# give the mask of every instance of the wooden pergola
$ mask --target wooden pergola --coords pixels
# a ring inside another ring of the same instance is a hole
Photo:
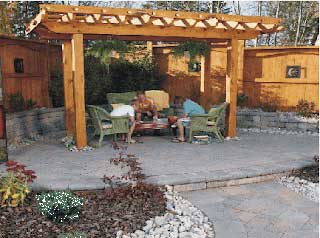
[[[213,42],[228,42],[228,48],[226,86],[226,101],[229,105],[227,116],[228,131],[226,135],[232,137],[236,136],[237,76],[239,64],[238,47],[247,39],[255,39],[259,34],[272,33],[282,30],[281,19],[268,17],[263,17],[200,13],[191,12],[133,9],[89,7],[46,4],[40,6],[40,12],[31,22],[27,28],[27,33],[35,32],[41,39],[58,39],[63,40],[63,54],[65,109],[66,124],[67,134],[75,136],[77,147],[82,148],[87,145],[85,111],[84,67],[83,40],[111,39],[115,38],[125,40],[164,41],[173,41],[195,40],[208,42],[209,46]],[[210,79],[210,53],[205,59],[204,83]]]

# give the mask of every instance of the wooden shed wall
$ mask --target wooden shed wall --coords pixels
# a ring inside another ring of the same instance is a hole
[[[316,105],[317,111],[319,107],[319,47],[260,47],[258,48],[245,48],[243,62],[243,75],[239,74],[238,81],[238,92],[244,92],[249,98],[247,106],[251,107],[258,107],[267,104],[277,104],[279,108],[284,110],[293,109],[297,104],[299,99],[305,99],[310,102],[313,101]],[[177,58],[170,54],[172,47],[155,47],[153,53],[159,65],[160,72],[168,76],[163,86],[169,93],[172,97],[179,95],[191,98],[200,102],[200,72],[194,73],[188,71],[188,61],[183,57]],[[227,56],[226,51],[226,46],[222,44],[217,44],[213,46],[211,53],[211,77],[206,86],[208,91],[205,100],[211,104],[215,104],[224,100],[225,94],[225,81]],[[301,79],[290,79],[286,78],[286,65],[301,65]]]
[[[49,98],[48,85],[50,74],[50,68],[57,63],[57,58],[61,57],[61,46],[51,46],[47,44],[33,41],[21,40],[12,38],[0,37],[0,56],[2,60],[2,74],[3,80],[4,102],[5,108],[9,107],[8,99],[10,94],[18,92],[21,92],[25,100],[31,99],[37,102],[37,106],[42,107],[51,107],[51,102]],[[14,69],[14,59],[17,58],[23,59],[24,71],[23,73],[16,73]]]
[[[278,47],[280,48],[271,47],[269,48],[246,49],[244,55],[243,92],[249,96],[249,105],[253,107],[265,104],[279,104],[283,108],[289,109],[296,106],[300,99],[304,99],[310,102],[313,101],[316,105],[317,111],[319,107],[319,93],[318,89],[319,85],[319,47]],[[301,66],[301,78],[295,79],[286,78],[286,67],[295,65]]]

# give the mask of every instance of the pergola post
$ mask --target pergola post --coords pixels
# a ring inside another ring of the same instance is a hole
[[[75,115],[74,106],[74,102],[73,83],[72,62],[72,47],[71,40],[64,40],[63,43],[62,47],[63,57],[63,68],[64,96],[65,118],[65,122],[67,134],[67,136],[74,136],[75,134],[75,120],[74,113]]]
[[[211,72],[211,43],[209,42],[207,42],[209,51],[207,55],[205,56],[201,56],[201,68],[200,87],[201,101],[201,105],[206,108],[211,105],[206,105],[208,104],[208,100],[207,99],[209,94],[210,88],[209,89],[210,84]]]
[[[239,61],[238,54],[238,50],[239,44],[238,39],[234,38],[228,41],[227,54],[227,63],[226,86],[226,101],[229,105],[227,112],[227,116],[226,120],[227,128],[226,136],[231,138],[236,136],[236,120],[237,98],[237,87],[238,71]]]
[[[86,130],[85,106],[85,91],[84,86],[85,88],[84,75],[84,65],[83,42],[83,34],[72,34],[72,60],[73,82],[74,105],[75,113],[75,136],[77,148],[81,149],[87,145]]]

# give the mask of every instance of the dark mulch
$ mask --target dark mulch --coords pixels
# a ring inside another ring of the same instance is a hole
[[[307,167],[297,170],[293,171],[291,174],[291,176],[298,177],[314,183],[319,183],[319,156],[317,155],[314,156],[315,165],[313,166]]]
[[[296,170],[291,173],[291,176],[298,177],[314,183],[319,183],[319,166],[310,166],[312,167],[307,167],[297,170]]]
[[[79,219],[67,224],[55,224],[41,215],[38,210],[35,203],[35,194],[30,194],[29,198],[24,205],[16,208],[0,208],[0,238],[13,238],[18,237],[25,238],[34,237],[38,238],[43,237],[48,238],[55,237],[59,234],[65,232],[76,231],[85,232],[90,238],[93,237],[115,237],[116,233],[119,229],[123,230],[127,232],[132,232],[143,227],[146,221],[152,217],[164,215],[165,209],[165,200],[161,191],[155,186],[145,184],[141,184],[133,189],[129,187],[118,188],[114,190],[80,191],[74,194],[85,198],[86,201]]]

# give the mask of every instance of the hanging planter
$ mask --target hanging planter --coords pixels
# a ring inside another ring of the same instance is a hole
[[[184,41],[186,42],[181,43],[176,47],[175,47],[173,51],[173,55],[177,57],[185,57],[185,58],[188,62],[188,71],[191,72],[200,72],[201,70],[201,63],[199,59],[202,56],[206,57],[207,56],[209,52],[209,48],[206,42]]]
[[[190,55],[189,51],[184,51],[184,57],[188,60],[190,60]]]
[[[206,42],[186,41],[181,43],[173,49],[173,55],[177,57],[181,57],[183,56],[188,60],[191,62],[194,61],[196,61],[196,58],[200,56],[207,56],[209,52],[209,48]]]
[[[107,40],[105,41],[96,41],[94,45],[90,48],[87,50],[86,55],[90,55],[100,59],[101,63],[105,64],[109,73],[109,67],[111,62],[111,58],[117,57],[117,53],[122,54],[125,52],[128,52],[130,48],[128,44],[124,41],[118,40]]]
[[[201,70],[201,62],[194,60],[192,62],[191,60],[188,64],[188,71],[191,72],[200,72]]]

